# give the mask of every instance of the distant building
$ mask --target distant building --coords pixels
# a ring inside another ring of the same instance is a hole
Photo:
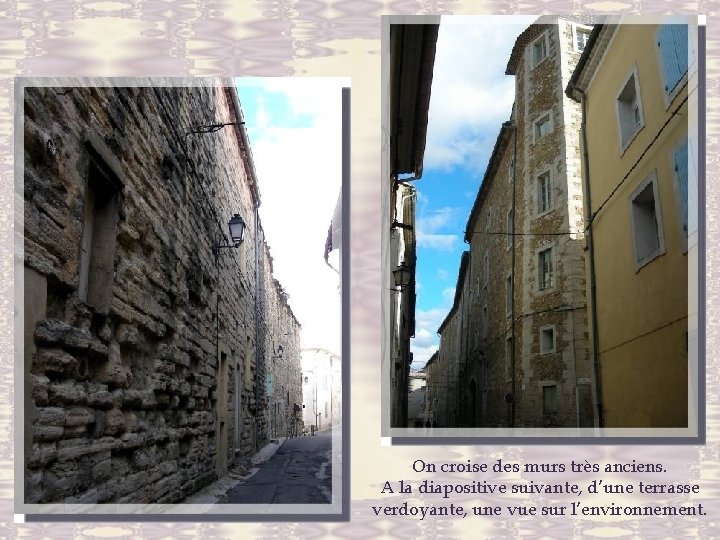
[[[406,427],[408,417],[408,380],[411,361],[410,340],[415,331],[415,279],[416,245],[415,216],[416,189],[407,182],[421,178],[435,50],[439,26],[435,24],[402,25],[390,24],[389,53],[382,79],[387,86],[383,90],[384,118],[390,122],[386,134],[388,147],[384,154],[382,166],[382,279],[383,287],[381,320],[382,332],[383,383],[390,397],[389,427]]]
[[[426,376],[424,371],[418,372],[411,372],[409,378],[408,409],[408,427],[423,427],[425,420],[425,407],[426,385]]]
[[[302,350],[303,403],[302,403],[304,424],[306,431],[312,426],[314,430],[323,430],[335,425],[339,425],[341,421],[341,366],[340,357],[323,349],[313,348]]]
[[[687,107],[689,94],[697,92],[696,57],[694,29],[685,24],[626,24],[596,26],[566,92],[584,108],[583,136],[586,140],[584,157],[585,202],[588,207],[588,245],[587,258],[593,344],[601,379],[603,424],[608,427],[688,427],[688,352],[697,346],[697,291],[688,298],[688,269],[697,270],[698,199],[697,164],[698,141],[694,134],[688,132],[689,113],[696,119],[696,109]]]

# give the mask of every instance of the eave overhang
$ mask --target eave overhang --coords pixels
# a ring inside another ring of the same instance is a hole
[[[437,38],[440,24],[390,24],[390,164],[392,177],[396,178],[401,174],[412,174],[415,179],[421,178],[426,141],[429,105]]]

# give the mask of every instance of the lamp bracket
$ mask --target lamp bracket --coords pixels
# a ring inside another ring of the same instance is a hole
[[[391,228],[395,228],[395,227],[408,230],[412,230],[415,228],[411,225],[407,224],[398,222],[397,220],[393,220],[392,225],[391,223]]]
[[[219,254],[221,249],[225,248],[232,249],[237,248],[242,244],[239,242],[233,244],[229,242],[227,236],[223,235],[218,235],[213,243],[212,250],[214,256],[216,264],[218,263]]]

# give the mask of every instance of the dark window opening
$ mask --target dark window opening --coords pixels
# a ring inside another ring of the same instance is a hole
[[[85,204],[84,226],[82,239],[79,284],[79,299],[96,308],[101,309],[109,307],[111,298],[114,278],[114,264],[117,229],[120,212],[119,182],[112,177],[105,167],[94,158],[90,158]]]

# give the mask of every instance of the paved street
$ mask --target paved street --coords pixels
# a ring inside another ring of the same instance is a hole
[[[316,435],[288,439],[272,458],[262,465],[259,471],[246,481],[229,490],[226,496],[221,499],[220,503],[248,504],[271,503],[331,503],[331,431],[326,431]]]

